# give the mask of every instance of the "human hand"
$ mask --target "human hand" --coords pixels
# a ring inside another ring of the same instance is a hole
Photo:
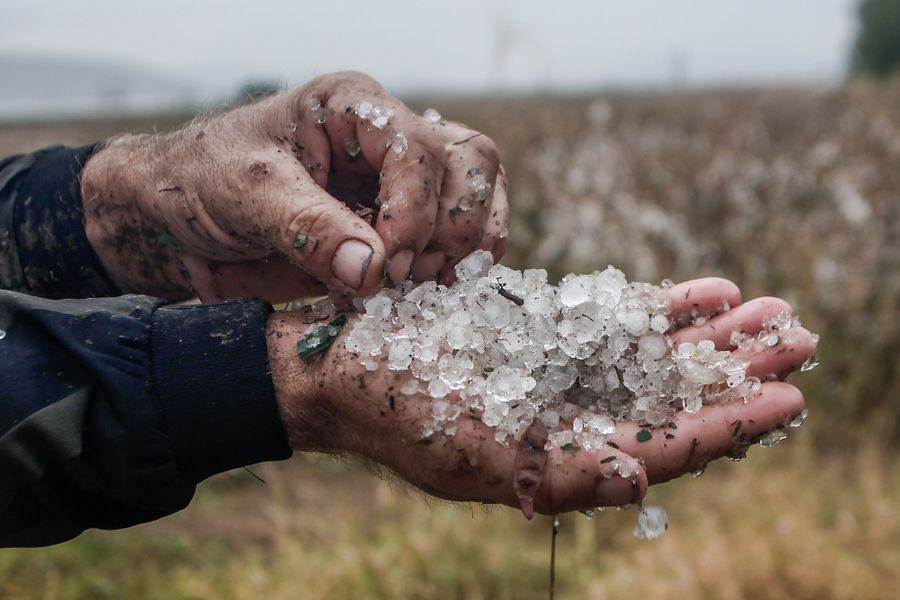
[[[86,234],[111,277],[124,290],[176,299],[198,295],[204,302],[233,297],[255,297],[277,302],[325,292],[368,296],[381,285],[386,272],[394,282],[407,278],[452,280],[454,263],[479,247],[501,256],[505,249],[508,214],[505,179],[493,141],[457,123],[417,116],[367,75],[345,72],[319,77],[300,87],[208,119],[199,120],[169,135],[122,136],[94,154],[84,166],[82,181]]]
[[[815,339],[803,327],[780,332],[779,344],[743,357],[751,362],[747,374],[767,380],[749,401],[707,405],[694,414],[678,412],[668,427],[653,429],[650,440],[640,441],[636,433],[643,428],[634,422],[618,423],[616,432],[608,437],[609,447],[596,451],[550,450],[529,498],[523,501],[520,478],[535,476],[520,467],[536,451],[514,444],[505,446],[494,441],[494,433],[476,417],[462,413],[455,436],[436,435],[421,441],[423,426],[431,417],[431,399],[425,395],[405,395],[398,392],[411,373],[388,370],[383,363],[377,371],[368,371],[345,349],[340,336],[322,358],[304,363],[296,357],[295,345],[305,328],[297,314],[277,313],[270,318],[269,332],[271,364],[281,413],[292,447],[358,454],[385,465],[427,493],[451,500],[499,503],[521,508],[549,514],[579,509],[635,503],[642,498],[649,484],[659,483],[702,468],[709,462],[723,456],[741,456],[756,436],[771,430],[800,413],[804,405],[801,393],[793,386],[774,379],[783,378],[815,353]],[[712,339],[718,349],[734,349],[728,341],[732,330],[754,335],[763,329],[763,320],[790,308],[782,299],[760,298],[741,305],[740,291],[729,281],[709,278],[687,282],[670,288],[673,322],[688,322],[693,311],[708,315],[727,304],[733,307],[700,325],[683,324],[670,333],[676,343]],[[634,474],[620,475],[626,464],[635,468]]]

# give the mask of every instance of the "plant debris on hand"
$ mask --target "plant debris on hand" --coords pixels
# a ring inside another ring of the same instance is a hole
[[[305,359],[313,356],[327,349],[333,342],[347,321],[347,314],[341,314],[326,324],[315,326],[311,328],[297,344],[297,352],[300,357]]]

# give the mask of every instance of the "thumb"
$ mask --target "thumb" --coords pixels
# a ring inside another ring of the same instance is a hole
[[[269,194],[269,201],[277,204],[263,213],[275,222],[263,224],[265,229],[277,237],[269,241],[292,262],[325,284],[331,290],[358,296],[374,293],[383,282],[385,255],[384,245],[375,230],[366,222],[355,214],[344,204],[330,195],[297,166],[297,174],[285,189]]]

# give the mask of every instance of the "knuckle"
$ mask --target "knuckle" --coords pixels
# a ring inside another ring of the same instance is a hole
[[[293,217],[289,221],[285,234],[289,240],[295,239],[297,235],[301,234],[310,235],[320,235],[327,230],[328,221],[327,216],[329,212],[326,202],[319,200],[309,200],[294,213]]]
[[[500,166],[500,154],[499,149],[494,141],[486,135],[482,135],[473,140],[476,149],[490,167],[492,171],[498,171]]]

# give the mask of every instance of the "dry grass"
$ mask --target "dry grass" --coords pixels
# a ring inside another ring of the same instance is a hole
[[[424,598],[521,599],[546,597],[550,523],[546,517],[528,523],[514,510],[451,505],[426,499],[419,494],[324,457],[306,457],[260,469],[266,485],[239,471],[206,483],[190,509],[166,520],[121,532],[93,532],[54,548],[0,551],[0,596],[12,598]],[[702,478],[675,481],[650,491],[650,502],[661,502],[670,510],[671,530],[657,542],[642,542],[630,537],[634,514],[609,510],[591,520],[577,514],[563,516],[558,553],[558,598],[697,598],[846,599],[889,598],[900,583],[900,463],[885,448],[872,445],[853,449],[839,459],[820,460],[806,432],[774,450],[753,450],[744,464],[715,463]]]
[[[821,369],[797,379],[812,407],[811,423],[782,446],[767,451],[754,449],[743,464],[717,463],[698,480],[679,480],[651,490],[649,501],[666,505],[673,527],[659,542],[641,542],[630,537],[634,514],[608,511],[590,521],[580,515],[565,515],[559,540],[559,598],[892,598],[900,585],[900,458],[897,448],[900,405],[900,84],[858,84],[837,91],[785,90],[657,95],[432,102],[439,110],[491,133],[498,140],[513,181],[514,223],[509,265],[547,265],[557,273],[595,268],[611,261],[639,279],[717,274],[738,280],[748,296],[770,293],[790,298],[810,328],[822,332]],[[435,502],[355,466],[305,455],[286,463],[260,466],[265,486],[240,470],[203,483],[191,508],[168,519],[122,532],[90,532],[69,543],[46,549],[0,551],[0,598],[545,598],[550,526],[546,518],[529,523],[513,511]],[[52,142],[81,143],[124,130],[148,130],[155,121],[147,120],[42,124],[0,127],[0,155]],[[156,122],[163,130],[179,120],[171,117]]]

